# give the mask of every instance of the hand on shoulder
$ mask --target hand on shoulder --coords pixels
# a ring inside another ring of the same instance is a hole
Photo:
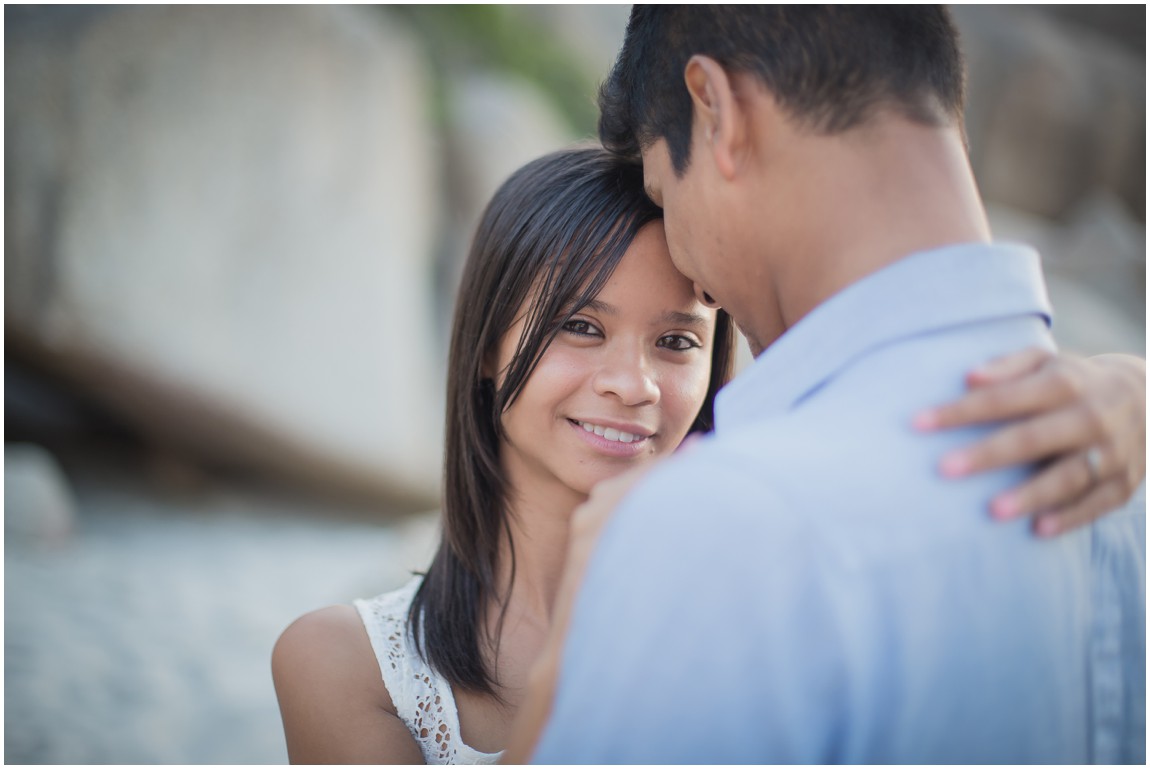
[[[289,758],[292,763],[424,763],[419,747],[396,712],[382,677],[371,644],[355,608],[342,604],[314,611],[297,619],[282,633],[272,653],[272,671],[286,736]]]
[[[1086,524],[1126,503],[1145,480],[1146,410],[1146,360],[1130,355],[1112,354],[1087,358],[1033,348],[992,361],[968,375],[969,392],[961,399],[918,416],[917,425],[930,430],[1001,421],[999,429],[978,443],[943,457],[941,471],[954,478],[1018,464],[1041,463],[1041,470],[1021,486],[998,495],[991,504],[992,514],[1004,520],[1032,514],[1038,534],[1049,536]]]

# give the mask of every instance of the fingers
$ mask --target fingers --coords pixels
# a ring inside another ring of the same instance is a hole
[[[972,387],[976,387],[1017,378],[1037,370],[1053,357],[1053,353],[1040,348],[1029,348],[1025,350],[997,358],[969,372],[967,376],[967,384]]]
[[[1102,423],[1091,410],[1084,408],[1062,409],[1002,428],[972,446],[952,451],[944,456],[940,464],[940,470],[946,477],[960,477],[974,473],[1016,465],[1027,464],[1100,443],[1105,434]]]
[[[1000,421],[1006,424],[975,445],[948,453],[939,464],[943,474],[953,478],[1019,464],[1046,463],[1028,482],[993,499],[991,513],[999,519],[1035,514],[1035,532],[1045,537],[1085,524],[1125,502],[1145,477],[1145,361],[1129,356],[1104,356],[1088,359],[1036,349],[994,360],[967,376],[968,392],[956,401],[920,414],[914,419],[917,428],[929,430]],[[1092,454],[1100,460],[1093,473],[1088,459]]]
[[[1065,457],[1051,464],[1021,486],[998,495],[991,501],[991,514],[999,519],[1009,519],[1040,512],[1056,510],[1070,500],[1078,500],[1099,480],[1094,477],[1083,453],[1076,453]],[[1106,477],[1104,469],[1108,466],[1104,457],[1100,478]]]
[[[916,428],[924,430],[940,429],[1013,419],[1051,410],[1081,398],[1081,385],[1077,376],[1063,368],[1046,367],[1021,378],[984,385],[970,390],[956,401],[922,412],[915,417],[914,424]]]
[[[1066,531],[1088,523],[1123,504],[1128,496],[1125,485],[1118,479],[1113,479],[1095,487],[1088,493],[1073,503],[1047,513],[1040,514],[1035,518],[1034,529],[1037,535],[1043,537],[1052,537]]]

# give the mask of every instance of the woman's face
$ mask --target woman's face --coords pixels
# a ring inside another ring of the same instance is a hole
[[[587,495],[595,484],[638,464],[672,452],[684,438],[701,407],[707,391],[714,342],[715,312],[697,301],[691,284],[672,266],[661,221],[642,227],[601,293],[566,324],[547,349],[514,404],[502,415],[506,436],[501,449],[501,462],[512,489],[523,498],[557,499],[556,493],[575,498]],[[524,311],[500,342],[497,363],[500,381],[510,363],[523,328]]]

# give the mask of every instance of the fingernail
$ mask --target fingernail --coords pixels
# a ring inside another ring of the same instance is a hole
[[[956,452],[947,455],[943,458],[940,464],[941,471],[944,476],[954,478],[966,475],[970,470],[970,458],[964,453],[960,452]]]
[[[1020,504],[1017,496],[1011,493],[1007,493],[999,496],[992,501],[991,508],[992,515],[997,518],[1002,519],[1009,518],[1017,515],[1020,511]]]
[[[1044,516],[1037,519],[1035,526],[1036,531],[1039,536],[1046,537],[1050,537],[1060,533],[1060,527],[1058,519],[1053,516]]]
[[[933,410],[929,410],[918,413],[913,420],[913,426],[919,430],[931,430],[936,428],[939,423],[939,417],[937,411]]]

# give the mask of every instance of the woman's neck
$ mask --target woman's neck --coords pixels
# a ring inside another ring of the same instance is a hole
[[[564,489],[547,493],[525,494],[512,491],[509,495],[507,516],[510,538],[504,537],[501,543],[498,565],[499,595],[507,598],[508,618],[548,627],[566,559],[570,520],[574,509],[587,498]],[[502,607],[492,606],[497,617]]]
[[[509,722],[522,700],[531,666],[542,648],[551,625],[554,606],[567,555],[569,523],[573,510],[586,498],[559,493],[529,498],[512,493],[508,503],[508,524],[510,539],[504,535],[500,547],[497,576],[497,594],[487,603],[484,621],[488,638],[494,641],[494,647],[488,647],[488,664],[498,684],[501,702],[493,705]],[[469,697],[464,694],[460,706],[467,710]],[[502,733],[498,744],[505,742],[507,735]],[[512,549],[514,549],[514,569],[512,569]]]

